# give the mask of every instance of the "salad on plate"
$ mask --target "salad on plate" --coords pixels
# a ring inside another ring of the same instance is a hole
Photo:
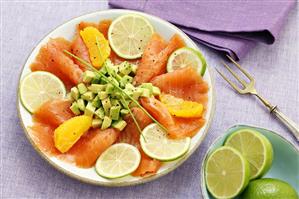
[[[70,41],[62,37],[52,38],[40,48],[39,52],[34,61],[30,66],[31,72],[21,79],[19,93],[22,104],[32,115],[33,124],[28,127],[30,137],[38,148],[44,153],[81,168],[89,168],[94,167],[96,172],[102,177],[112,179],[130,175],[138,177],[143,177],[156,174],[164,162],[174,161],[182,157],[188,152],[192,138],[205,123],[205,114],[208,98],[209,87],[203,78],[206,68],[206,62],[203,55],[198,50],[187,47],[180,35],[174,34],[168,41],[157,33],[151,23],[145,18],[137,14],[125,14],[113,20],[102,20],[98,23],[82,21],[76,27],[74,38]]]

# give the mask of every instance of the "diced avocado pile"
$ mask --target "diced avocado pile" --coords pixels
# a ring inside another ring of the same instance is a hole
[[[108,58],[100,70],[109,80],[123,89],[123,92],[119,91],[114,85],[105,81],[98,75],[94,72],[90,71],[85,71],[83,75],[83,83],[81,83],[71,89],[70,96],[73,102],[70,108],[72,112],[76,115],[84,114],[93,117],[92,126],[94,128],[98,128],[105,129],[111,126],[121,131],[124,129],[127,124],[123,119],[124,116],[130,112],[126,107],[133,107],[134,103],[125,95],[123,93],[124,92],[137,100],[141,97],[148,97],[155,96],[160,94],[160,89],[154,86],[150,83],[144,83],[136,88],[132,83],[135,72],[136,72],[137,66],[129,63],[125,61],[118,65],[113,65]],[[123,99],[124,96],[125,102]]]

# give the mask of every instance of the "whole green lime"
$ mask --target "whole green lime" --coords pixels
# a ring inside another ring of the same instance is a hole
[[[298,199],[298,195],[294,188],[292,186],[285,182],[281,180],[268,178],[263,178],[265,179],[259,179],[251,181],[247,187],[244,191],[241,196],[242,199]]]

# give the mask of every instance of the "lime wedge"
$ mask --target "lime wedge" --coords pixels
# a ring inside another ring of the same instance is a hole
[[[126,14],[128,15],[123,15],[114,20],[110,26],[108,32],[108,38],[110,45],[115,53],[119,56],[126,59],[133,59],[141,57],[145,47],[151,38],[154,31],[152,26],[148,20],[143,17],[139,15],[133,14]]]
[[[240,152],[248,161],[250,165],[251,175],[250,179],[259,178],[269,170],[272,164],[273,156],[273,151],[272,146],[268,139],[260,133],[256,131],[249,129],[242,129],[235,132],[228,137],[225,143],[225,146],[229,146],[234,148]]]
[[[242,192],[245,188],[249,182],[250,174],[249,164],[245,158],[236,150],[233,148],[224,146],[217,149],[208,157],[205,168],[205,174],[206,184],[209,191],[215,198],[233,198]]]
[[[21,101],[24,106],[28,111],[32,113],[38,108],[45,102],[52,99],[60,99],[64,98],[66,94],[66,90],[64,85],[62,81],[57,77],[49,72],[38,71],[36,72],[32,72],[30,73],[26,76],[24,78],[21,82],[19,90],[20,94]]]
[[[135,147],[131,145],[124,143],[118,143],[120,144],[115,144],[108,148],[98,159],[95,166],[96,171],[99,175],[103,177],[112,179],[115,178],[119,178],[127,175],[135,171],[138,167],[141,160],[141,156],[139,150]]]
[[[170,72],[171,72],[177,69],[189,66],[194,67],[198,72],[201,76],[203,76],[205,72],[206,68],[206,62],[202,54],[198,51],[194,49],[186,47],[184,47],[177,50],[172,53],[168,60],[167,67],[167,71]]]
[[[152,158],[162,161],[170,161],[175,160],[181,157],[188,151],[190,146],[191,140],[189,137],[182,139],[172,139],[168,138],[167,133],[161,128],[156,124],[151,124],[147,126],[147,127],[143,129],[142,134],[144,136],[140,136],[140,140],[141,146],[143,150],[146,154]]]

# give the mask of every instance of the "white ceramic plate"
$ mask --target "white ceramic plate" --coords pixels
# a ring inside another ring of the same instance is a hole
[[[215,101],[213,85],[213,81],[211,76],[211,72],[208,68],[204,76],[205,81],[209,84],[210,89],[208,95],[209,98],[205,117],[207,121],[206,123],[192,140],[189,152],[183,157],[175,161],[163,164],[157,174],[145,178],[141,178],[129,176],[118,179],[110,180],[103,178],[96,174],[94,168],[86,169],[79,168],[71,164],[66,163],[54,157],[50,157],[39,150],[30,137],[26,128],[32,125],[32,118],[31,116],[22,105],[18,95],[17,107],[19,112],[19,116],[26,135],[29,140],[38,153],[48,162],[58,170],[68,175],[81,181],[98,185],[109,186],[126,186],[138,184],[150,181],[158,178],[168,173],[176,168],[184,162],[198,147],[206,135],[213,116]],[[187,45],[192,48],[199,49],[191,39],[175,26],[157,17],[142,13],[128,10],[107,10],[105,11],[101,11],[88,14],[75,18],[61,25],[44,37],[34,49],[28,58],[24,66],[20,76],[20,80],[27,74],[30,72],[30,65],[34,60],[42,45],[46,43],[50,38],[61,37],[71,40],[75,34],[76,26],[79,22],[83,21],[98,22],[104,19],[114,19],[121,15],[132,13],[136,13],[144,16],[150,21],[156,31],[166,39],[170,39],[171,36],[176,33],[182,37]],[[203,51],[204,56],[208,56],[204,53]]]

